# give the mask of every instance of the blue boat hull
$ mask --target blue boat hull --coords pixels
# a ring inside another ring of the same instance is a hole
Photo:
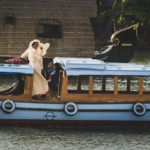
[[[143,103],[146,109],[145,113],[142,115],[137,115],[133,110],[134,104],[136,103],[110,103],[96,104],[88,103],[90,104],[81,103],[83,104],[79,103],[76,104],[78,109],[77,110],[76,114],[72,115],[68,115],[64,110],[66,104],[58,103],[53,103],[49,104],[43,103],[35,103],[15,102],[15,109],[14,111],[10,113],[6,112],[2,109],[2,101],[0,101],[0,121],[11,120],[11,121],[15,120],[20,121],[24,120],[27,121],[62,121],[66,122],[77,121],[87,121],[91,122],[100,121],[128,121],[126,122],[138,121],[142,122],[146,121],[150,121],[150,103]]]

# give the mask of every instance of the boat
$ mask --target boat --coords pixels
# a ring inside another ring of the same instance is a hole
[[[107,43],[102,45],[98,50],[96,50],[94,55],[93,58],[102,60],[106,62],[129,62],[132,58],[134,54],[135,50],[136,52],[136,47],[138,39],[138,35],[139,23],[135,23],[137,24],[131,25],[122,29],[116,31],[111,35],[110,42]]]
[[[30,64],[0,64],[0,78],[1,82],[0,105],[0,123],[5,122],[23,122],[27,123],[34,122],[38,123],[42,122],[50,124],[62,122],[64,123],[81,122],[85,123],[88,122],[92,123],[97,122],[145,122],[150,121],[150,65],[135,64],[127,63],[111,63],[89,58],[77,58],[55,57],[54,62],[60,65],[58,80],[58,87],[57,91],[51,91],[51,99],[38,100],[33,98],[32,95],[33,75],[34,71]],[[2,89],[2,81],[8,82],[11,79],[10,87],[8,86]],[[11,83],[15,83],[13,87]]]

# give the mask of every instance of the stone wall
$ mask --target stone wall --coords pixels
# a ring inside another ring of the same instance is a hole
[[[32,40],[37,38],[45,42],[51,42],[51,47],[48,51],[47,57],[63,56],[84,57],[90,57],[93,55],[95,48],[95,41],[94,34],[91,22],[90,23],[90,18],[96,17],[97,8],[96,4],[96,0],[0,0],[0,56],[18,56],[28,47],[28,43]],[[59,25],[61,26],[62,38],[44,37],[39,37],[38,33],[40,32],[39,26],[40,24]]]

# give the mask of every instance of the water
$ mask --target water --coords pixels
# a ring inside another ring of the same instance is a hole
[[[16,126],[12,125],[10,126],[0,126],[0,150],[60,150],[58,149],[65,150],[121,150],[146,150],[150,149],[150,126],[146,125],[136,126],[138,125],[130,126],[132,125],[125,126],[127,125],[102,126],[93,127],[58,127],[44,126],[42,125],[37,127],[29,126]],[[150,52],[141,53],[137,52],[131,62],[150,64]]]
[[[5,150],[60,150],[58,149],[67,150],[138,150],[148,150],[150,146],[150,129],[147,127],[130,127],[108,126],[104,127],[74,128],[65,128],[59,127],[61,128],[41,127],[12,127],[8,126],[10,127],[0,127],[0,149]]]

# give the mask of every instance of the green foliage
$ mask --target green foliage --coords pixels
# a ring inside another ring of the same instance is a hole
[[[130,0],[121,0],[122,6],[125,6],[129,1]]]
[[[109,9],[107,10],[102,12],[98,14],[98,18],[99,20],[104,19],[110,16],[111,10]]]
[[[121,16],[123,15],[120,15],[117,21],[117,24],[124,24],[125,20],[125,17]]]
[[[107,30],[112,24],[110,23],[113,23],[114,27],[115,30],[131,25],[138,22],[142,22],[140,23],[143,24],[142,29],[142,36],[141,36],[143,41],[146,41],[150,43],[150,37],[149,39],[150,31],[150,7],[149,9],[150,4],[150,0],[112,0],[112,6],[104,11],[100,11],[100,12],[98,15],[98,20],[100,20],[100,22],[104,22],[106,29],[104,30]],[[106,1],[104,0],[97,0],[100,2]]]
[[[124,9],[126,13],[133,13],[131,14],[135,15],[143,21],[145,22],[147,19],[150,19],[150,10],[149,8],[150,4],[150,0],[131,0],[133,1],[128,1],[125,6]]]
[[[142,23],[143,24],[142,29],[143,29],[142,32],[141,41],[149,43],[150,41],[149,35],[150,33],[150,10],[149,8],[150,4],[150,0],[134,0],[130,1],[122,0],[122,4],[120,9],[124,10],[121,12],[124,14],[129,14],[129,13],[137,17]],[[122,15],[121,13],[120,15]]]

